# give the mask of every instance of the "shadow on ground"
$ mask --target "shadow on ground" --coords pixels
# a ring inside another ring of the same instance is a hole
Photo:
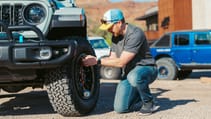
[[[186,99],[182,100],[184,99],[176,100],[171,100],[167,97],[165,98],[156,98],[157,105],[161,106],[160,107],[158,111],[161,111],[168,110],[180,105],[185,105],[192,102],[197,102],[196,100],[192,99]],[[154,94],[155,97],[157,97],[161,95],[166,92],[170,91],[172,90],[167,90],[159,88],[155,89],[151,89],[154,90],[155,90],[153,94]]]
[[[52,114],[57,112],[54,112],[48,99],[47,92],[45,91],[32,91],[27,93],[10,94],[6,94],[0,95],[0,99],[2,100],[7,98],[9,99],[1,104],[0,105],[0,116],[3,115],[16,115],[45,114]],[[117,84],[118,83],[112,83],[108,82],[110,83],[101,83],[101,86],[99,99],[96,108],[89,114],[91,115],[95,115],[107,113],[113,111],[113,105],[115,92]],[[159,111],[168,110],[173,108],[179,105],[183,105],[187,104],[191,102],[195,102],[196,101],[192,99],[176,100],[171,100],[167,97],[163,98],[155,98],[157,102],[157,103],[160,107]],[[152,92],[155,97],[159,97],[160,96],[164,93],[170,91],[163,88],[151,88]]]
[[[7,98],[9,99],[0,105],[0,115],[22,115],[39,114],[44,114],[55,113],[52,108],[48,99],[46,91],[30,91],[32,92],[24,93],[12,94],[8,94],[0,95],[0,99]]]
[[[115,83],[105,83],[101,84],[101,89],[100,98],[98,102],[97,107],[91,114],[99,114],[108,113],[113,111],[113,107],[115,91],[117,84]],[[155,98],[155,101],[160,107],[158,111],[168,110],[173,108],[179,105],[185,105],[192,102],[196,102],[197,101],[192,99],[176,100],[171,100],[167,97],[168,98],[156,98],[166,92],[170,91],[172,90],[168,90],[160,88],[153,88],[155,89],[151,89],[152,93]],[[140,108],[141,103],[139,101],[138,106],[135,107],[133,111],[138,111]]]

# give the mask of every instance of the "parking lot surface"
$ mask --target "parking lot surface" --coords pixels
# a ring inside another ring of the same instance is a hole
[[[88,115],[81,117],[63,117],[58,114],[54,112],[49,102],[45,89],[38,89],[32,90],[30,87],[24,90],[17,94],[11,94],[1,91],[0,94],[0,119],[67,119],[65,118],[72,119],[210,119],[211,115],[211,83],[207,82],[202,82],[200,79],[201,75],[210,75],[210,72],[195,72],[187,79],[178,81],[162,80],[156,80],[150,87],[153,94],[157,102],[160,107],[158,111],[151,115],[147,116],[143,116],[139,115],[138,111],[134,111],[129,113],[122,114],[118,114],[113,111],[113,101],[116,87],[118,83],[118,80],[101,80],[101,88],[99,100],[95,109],[95,110]],[[137,103],[137,109],[139,106]]]

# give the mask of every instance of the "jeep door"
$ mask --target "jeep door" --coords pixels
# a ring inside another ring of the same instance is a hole
[[[211,32],[206,31],[208,32],[202,31],[204,32],[195,32],[193,36],[194,41],[193,54],[192,61],[198,64],[203,64],[208,65],[206,64],[211,63]]]
[[[178,66],[179,65],[189,63],[191,62],[191,50],[190,35],[189,33],[179,32],[175,32],[173,33],[172,34],[172,56]]]

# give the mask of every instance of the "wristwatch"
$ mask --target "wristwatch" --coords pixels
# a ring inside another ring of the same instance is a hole
[[[100,58],[97,62],[97,65],[101,65],[101,60]]]

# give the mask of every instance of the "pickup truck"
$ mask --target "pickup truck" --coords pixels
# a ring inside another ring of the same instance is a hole
[[[150,46],[150,51],[152,55],[156,60],[156,64],[158,69],[158,79],[168,79],[170,80],[183,79],[189,76],[193,69],[211,69],[211,30],[207,30],[203,29],[205,30],[183,30],[170,32],[166,33],[162,36]]]

